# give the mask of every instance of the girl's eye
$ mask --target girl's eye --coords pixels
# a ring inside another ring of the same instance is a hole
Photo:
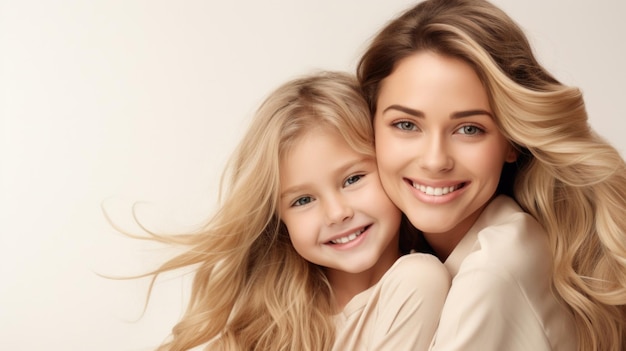
[[[457,130],[460,134],[471,135],[476,135],[484,133],[483,129],[477,126],[473,125],[466,125],[461,127]]]
[[[344,183],[344,187],[355,183],[359,181],[364,175],[360,175],[360,174],[358,175],[354,175],[347,178]]]
[[[305,196],[297,199],[292,205],[293,206],[302,206],[308,204],[314,200],[309,196]]]
[[[392,124],[397,128],[401,130],[412,131],[417,129],[416,125],[412,122],[408,121],[402,121]]]

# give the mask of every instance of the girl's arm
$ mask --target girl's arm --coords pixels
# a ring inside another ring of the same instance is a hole
[[[437,327],[442,308],[450,285],[450,275],[443,265],[436,257],[426,254],[411,254],[400,258],[380,283],[380,301],[378,302],[376,326],[372,332],[368,350],[427,350]]]

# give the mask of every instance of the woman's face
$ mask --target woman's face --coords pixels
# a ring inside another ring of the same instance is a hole
[[[400,60],[393,72],[382,81],[374,120],[377,158],[381,181],[389,197],[407,216],[415,227],[423,231],[428,242],[439,241],[445,243],[446,256],[470,228],[495,193],[503,165],[516,159],[517,154],[505,137],[501,134],[494,120],[486,91],[473,69],[462,60],[424,51]],[[434,249],[440,254],[437,244]]]

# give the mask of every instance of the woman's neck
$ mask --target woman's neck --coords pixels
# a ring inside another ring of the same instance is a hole
[[[469,215],[454,227],[446,232],[430,233],[424,232],[423,235],[425,239],[442,263],[444,262],[471,228],[478,219],[487,205],[488,203]]]

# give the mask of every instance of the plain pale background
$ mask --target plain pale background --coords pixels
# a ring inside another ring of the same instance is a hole
[[[385,22],[414,1],[402,0],[385,1],[331,0],[309,1],[269,1],[61,0],[0,1],[0,348],[4,350],[150,350],[165,338],[184,308],[190,275],[174,274],[157,281],[150,305],[142,317],[148,279],[121,281],[101,278],[98,274],[125,276],[143,273],[171,255],[171,250],[120,235],[106,221],[101,207],[106,208],[111,217],[128,231],[140,233],[131,216],[132,203],[141,202],[136,213],[154,231],[189,230],[206,218],[216,203],[219,176],[225,162],[262,99],[282,81],[319,69],[353,70],[368,40]],[[619,0],[586,1],[496,0],[526,31],[542,63],[564,83],[579,86],[584,92],[592,126],[625,154],[626,146],[624,114],[626,71],[625,65],[626,2]]]

